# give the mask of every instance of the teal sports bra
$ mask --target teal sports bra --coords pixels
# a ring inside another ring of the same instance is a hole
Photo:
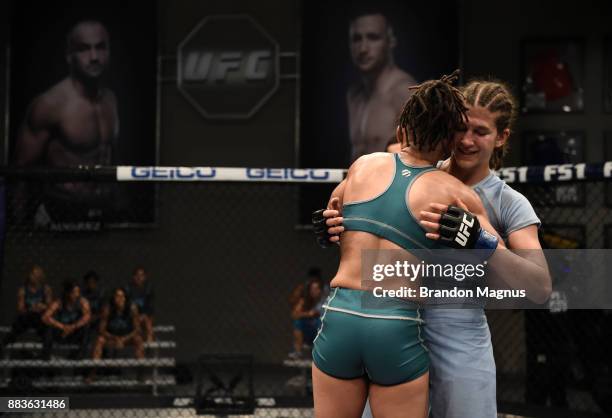
[[[385,191],[373,198],[366,200],[347,203],[343,204],[344,231],[358,231],[367,232],[388,240],[407,250],[441,248],[436,242],[427,238],[424,230],[408,208],[406,199],[412,185],[419,176],[437,169],[432,166],[420,167],[409,166],[401,161],[398,154],[394,154],[395,166],[395,171],[392,181]]]

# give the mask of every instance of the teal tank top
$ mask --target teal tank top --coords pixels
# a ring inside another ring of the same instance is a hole
[[[388,240],[407,250],[441,248],[436,242],[427,238],[424,230],[410,211],[407,205],[406,198],[412,185],[417,178],[424,173],[436,170],[433,166],[419,167],[410,166],[401,161],[398,154],[394,154],[395,166],[395,172],[391,183],[383,193],[371,199],[347,203],[343,205],[344,231],[360,231],[367,232]]]

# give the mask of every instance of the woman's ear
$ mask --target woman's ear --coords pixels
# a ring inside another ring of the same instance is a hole
[[[504,146],[508,139],[510,135],[510,130],[507,128],[502,131],[502,133],[498,135],[495,141],[495,148],[499,148]]]

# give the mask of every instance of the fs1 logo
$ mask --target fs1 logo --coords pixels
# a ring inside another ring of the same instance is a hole
[[[244,119],[249,118],[256,113],[278,88],[279,82],[279,45],[255,20],[245,15],[218,15],[204,18],[187,36],[179,45],[177,53],[178,58],[177,79],[179,91],[204,117],[215,119]]]

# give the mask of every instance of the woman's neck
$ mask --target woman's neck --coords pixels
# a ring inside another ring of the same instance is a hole
[[[490,169],[488,165],[484,165],[473,169],[464,169],[459,166],[452,158],[451,160],[449,169],[449,173],[460,180],[465,184],[469,186],[475,185],[481,181],[489,175]]]
[[[400,155],[402,160],[403,161],[412,165],[435,165],[441,157],[439,151],[437,150],[426,152],[420,151],[412,147],[404,147],[401,151]]]

